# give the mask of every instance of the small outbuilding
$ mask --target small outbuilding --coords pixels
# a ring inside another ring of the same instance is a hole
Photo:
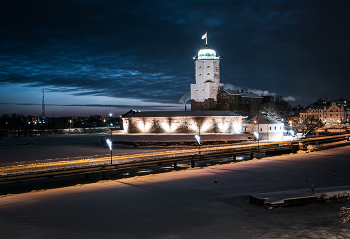
[[[260,140],[275,141],[281,141],[283,140],[283,136],[284,124],[267,115],[266,113],[262,113],[261,115],[258,115],[243,123],[243,132],[254,134],[256,138]]]

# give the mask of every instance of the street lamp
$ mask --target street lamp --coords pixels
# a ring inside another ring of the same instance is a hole
[[[340,121],[338,118],[337,122],[338,120],[339,130],[339,134],[341,134],[341,130]]]
[[[197,140],[199,148],[199,156],[200,154],[200,135],[195,135],[195,139]]]
[[[260,139],[259,134],[259,124],[257,120],[255,120],[254,122],[255,126],[257,123],[258,127],[258,132],[254,135],[257,137],[258,141],[258,153],[259,151],[259,137]]]
[[[290,132],[292,136],[293,141],[294,139],[294,131],[292,129],[292,120],[289,121],[290,127]]]
[[[110,119],[110,123],[111,121],[112,123],[112,119],[113,113],[109,113]],[[111,132],[111,142],[112,140],[112,132],[113,134],[112,128],[110,128]],[[110,124],[111,127],[111,124],[114,125],[111,123]]]
[[[109,147],[111,154],[111,166],[113,164],[112,161],[112,141],[109,139],[106,140],[106,141]]]
[[[72,120],[69,120],[70,131],[69,129],[70,132],[71,130],[71,124]]]

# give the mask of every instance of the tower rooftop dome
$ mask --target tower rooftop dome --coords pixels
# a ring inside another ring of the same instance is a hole
[[[270,96],[269,91],[265,90],[262,94],[262,96]]]
[[[211,49],[206,45],[205,47],[201,49],[198,53],[198,59],[218,59],[220,58],[216,56],[216,54],[215,50]]]

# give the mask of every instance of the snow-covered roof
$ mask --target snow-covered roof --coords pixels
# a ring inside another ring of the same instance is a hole
[[[238,116],[243,117],[236,113],[229,111],[146,111],[142,112],[128,112],[127,114],[123,115],[123,118],[144,117],[205,117],[214,116],[212,117],[218,116],[216,117],[223,116]]]
[[[241,95],[241,97],[256,98],[264,98],[262,97],[257,95],[251,92],[240,92],[233,90],[228,89],[224,89],[224,91],[225,91],[231,95]]]
[[[260,114],[262,115],[258,115],[247,121],[246,123],[250,124],[254,124],[255,120],[257,124],[282,124],[284,123],[280,122],[269,116],[264,114]]]

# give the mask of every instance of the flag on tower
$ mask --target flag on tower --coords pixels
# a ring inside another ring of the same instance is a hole
[[[202,40],[207,38],[207,34],[206,32],[203,36],[202,34]]]

